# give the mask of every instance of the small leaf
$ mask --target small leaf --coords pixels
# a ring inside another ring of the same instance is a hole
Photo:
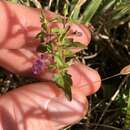
[[[54,64],[49,64],[48,67],[49,71],[50,70],[56,69],[56,65]]]
[[[51,43],[49,43],[45,46],[47,46],[47,49],[48,53],[51,53],[53,49],[53,47]]]
[[[65,3],[63,12],[64,16],[67,16],[68,14],[68,9],[69,7],[67,3],[66,5]]]
[[[46,44],[40,44],[38,48],[37,49],[38,52],[42,52],[42,53],[46,52],[51,53],[53,49],[52,44],[50,43]]]
[[[54,59],[56,63],[58,66],[59,68],[60,66],[60,68],[64,66],[64,63],[61,57],[60,58],[60,54],[59,56],[58,54],[54,56]]]
[[[63,34],[65,31],[65,29],[58,28],[54,28],[50,31],[53,33]]]
[[[43,52],[41,53],[47,52],[47,46],[43,44],[40,44],[37,49],[38,52]]]
[[[82,49],[86,48],[86,45],[83,44],[79,42],[72,42],[72,44],[68,47],[75,48],[82,48]]]
[[[41,25],[42,29],[47,30],[48,26],[48,22],[46,18],[43,13],[44,12],[41,12],[40,21],[42,24]]]
[[[42,42],[43,42],[45,34],[43,34],[45,33],[41,31],[41,32],[36,35],[36,39],[38,39]]]
[[[71,75],[66,72],[65,71],[64,76],[65,87],[65,91],[66,97],[67,95],[70,101],[72,100],[72,94],[71,90],[72,82]]]
[[[72,95],[71,90],[72,82],[71,75],[70,75],[66,72],[61,72],[61,73],[54,76],[53,81],[55,81],[58,86],[64,90],[65,94],[70,101],[72,100]]]
[[[64,83],[63,76],[60,74],[56,74],[53,79],[53,81],[54,81],[62,88],[64,88]]]
[[[70,26],[66,27],[66,28],[64,32],[64,33],[61,34],[59,40],[60,38],[60,42],[62,42],[64,38],[65,38],[67,34],[70,29]]]
[[[62,42],[62,45],[65,47],[70,47],[68,46],[72,45],[73,39],[70,39],[64,38]]]
[[[74,53],[70,50],[65,50],[64,52],[64,56],[67,57],[72,57]]]

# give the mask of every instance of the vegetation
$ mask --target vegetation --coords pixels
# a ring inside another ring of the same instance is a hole
[[[42,8],[47,7],[51,10],[62,15],[66,15],[69,19],[69,20],[74,21],[85,24],[88,26],[91,26],[92,30],[93,30],[91,44],[86,48],[82,51],[77,54],[77,58],[83,63],[93,68],[98,71],[102,78],[103,79],[119,73],[121,69],[130,63],[130,4],[130,0],[68,0],[50,0],[46,1],[40,0],[7,0],[16,3],[20,3],[27,6],[38,8]],[[95,94],[89,97],[88,96],[90,105],[88,113],[84,119],[76,125],[65,128],[65,130],[126,130],[130,130],[130,79],[129,75],[119,75],[112,78],[102,81],[102,85],[100,90]],[[1,68],[0,71],[0,85],[1,93],[4,93],[9,90],[19,85],[20,84],[24,84],[28,82],[35,82],[35,79],[29,78],[25,80],[25,78],[18,75],[15,75]]]

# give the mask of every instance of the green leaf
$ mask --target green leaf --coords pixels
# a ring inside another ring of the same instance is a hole
[[[82,49],[86,48],[86,45],[83,44],[79,42],[73,42],[75,41],[71,42],[72,43],[67,46],[67,47],[71,49],[77,48],[81,48]]]
[[[70,28],[70,26],[68,26],[63,33],[61,33],[60,37],[59,35],[60,42],[64,42],[63,41],[67,34]]]
[[[54,76],[53,81],[55,81],[58,86],[64,90],[65,94],[70,101],[72,100],[72,95],[71,90],[72,82],[71,75],[66,72],[61,72],[61,73]]]
[[[54,56],[54,60],[57,67],[57,69],[62,70],[63,70],[69,67],[68,63],[66,63],[64,58],[61,56],[60,52],[57,52]],[[63,52],[62,51],[62,53],[63,53]]]
[[[37,49],[38,52],[42,52],[42,53],[46,52],[51,53],[53,49],[52,44],[50,43],[46,44],[40,44],[38,48]]]
[[[45,46],[47,46],[47,50],[49,54],[50,53],[53,51],[53,47],[51,43],[49,43]]]
[[[72,45],[72,47],[76,47],[77,49],[77,47],[82,48],[86,48],[86,45],[83,44],[79,42],[73,42]]]
[[[47,46],[43,44],[40,44],[37,49],[38,52],[43,52],[41,53],[47,52]]]
[[[71,90],[72,82],[71,75],[66,72],[64,74],[64,82],[65,86],[64,84],[65,88],[65,93],[67,97],[68,95],[68,97],[71,102],[72,98],[72,94]]]
[[[56,63],[58,66],[59,68],[60,66],[60,68],[64,66],[64,64],[63,59],[59,56],[61,55],[56,54],[54,57],[54,59]]]
[[[54,28],[50,31],[53,33],[63,34],[65,31],[65,29],[58,28]]]
[[[118,0],[105,0],[103,4],[103,6],[101,10],[100,11],[102,14],[109,10],[111,8],[113,7],[111,6],[114,6]]]
[[[56,65],[54,64],[49,64],[48,67],[49,71],[50,70],[56,69]]]
[[[62,42],[63,47],[70,47],[68,46],[72,45],[73,39],[70,39],[64,38]]]
[[[66,35],[69,30],[69,28],[64,29],[60,28],[54,28],[50,31],[53,33],[57,33],[59,36],[58,35],[60,43],[63,44],[64,40],[65,39],[66,40],[65,36],[66,38]]]
[[[63,12],[64,16],[67,16],[68,14],[68,9],[69,7],[67,3],[66,5],[65,3]]]
[[[48,26],[48,22],[45,16],[44,17],[44,13],[41,11],[40,21],[42,24],[41,25],[42,29],[47,30]]]
[[[36,35],[36,39],[39,39],[41,43],[42,42],[43,42],[45,34],[43,33],[45,32],[40,31],[42,32],[40,32]]]
[[[80,48],[82,49],[86,48],[86,45],[83,44],[79,42],[74,42],[73,39],[70,39],[64,38],[62,42],[63,49],[64,48],[68,48],[66,47],[71,48]]]
[[[64,80],[62,74],[56,74],[53,79],[53,81],[55,81],[58,86],[63,89],[64,89]]]
[[[83,14],[80,19],[81,24],[82,23],[86,23],[87,24],[88,22],[89,24],[92,18],[93,17],[100,6],[103,0],[91,0],[90,4],[87,6]]]
[[[71,57],[75,54],[70,50],[65,50],[64,52],[64,56],[67,57]]]

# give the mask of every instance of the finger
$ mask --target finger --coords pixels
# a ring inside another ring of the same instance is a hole
[[[68,70],[68,71],[71,75],[72,76],[73,86],[79,88],[81,92],[87,96],[88,96],[94,93],[99,90],[99,89],[101,85],[101,79],[97,71],[85,65],[78,63],[76,63],[72,65]]]
[[[45,82],[47,83],[39,83],[27,85],[24,86],[16,89],[10,92],[1,98],[0,105],[0,107],[2,107],[8,111],[11,115],[13,119],[16,123],[18,128],[21,127],[19,128],[30,130],[34,130],[38,129],[39,130],[43,130],[43,128],[47,130],[54,130],[48,128],[53,128],[58,129],[67,125],[76,123],[77,122],[86,114],[88,106],[86,98],[78,89],[74,88],[72,91],[73,98],[71,102],[67,100],[64,94],[61,89],[58,88],[55,84]],[[9,124],[4,123],[8,126]],[[10,106],[10,107],[7,106],[11,105]],[[47,125],[48,122],[48,127]]]
[[[26,49],[13,50],[1,49],[0,50],[0,66],[1,66],[14,73],[15,73],[33,76],[32,70],[32,66],[37,56],[36,54]],[[75,64],[73,64],[68,70],[71,75],[72,75],[73,85],[79,87],[86,96],[89,95],[93,94],[95,92],[100,88],[101,80],[99,74],[94,70],[90,68],[85,65],[84,65],[77,63]],[[42,80],[52,80],[54,73],[51,72],[47,70],[43,70],[40,75],[37,75],[36,77]]]
[[[11,49],[12,50],[6,49],[0,49],[0,66],[1,66],[6,69],[10,71],[11,72],[21,74],[30,74],[32,71],[32,65],[34,61],[37,57],[37,55],[36,54],[32,52],[27,49],[18,49],[20,50],[14,49],[13,50]]]
[[[51,80],[53,76],[52,72],[47,71],[49,70],[44,70],[40,72],[42,73],[38,75],[34,75],[33,72],[33,65],[38,56],[36,53],[31,51],[27,49],[0,49],[0,66],[4,68],[13,73],[19,74],[23,75],[34,76],[37,78],[39,78],[47,80]]]
[[[91,68],[87,66],[80,63],[76,63],[72,65],[68,68],[68,72],[72,77],[71,76],[73,84],[73,85],[71,86],[76,87],[85,95],[88,96],[93,94],[99,90],[101,85],[101,79],[98,73],[98,72]],[[55,73],[48,72],[46,73],[42,72],[39,76],[38,78],[41,79],[46,80],[50,80],[52,81],[54,74]]]
[[[72,125],[79,122],[86,114],[88,110],[88,104],[87,100],[85,96],[80,90],[75,87],[75,88],[72,89],[72,100],[71,102],[67,100],[67,98],[63,95],[59,95],[61,96],[52,99],[48,104],[48,109],[47,107],[49,118],[50,116],[50,120],[52,120],[54,124],[57,129],[60,129],[66,126],[71,125]]]
[[[0,48],[13,49],[25,48],[26,47],[31,48],[36,47],[39,45],[39,41],[35,38],[36,36],[40,31],[41,26],[40,19],[40,12],[42,12],[38,9],[35,9],[19,5],[10,3],[3,0],[1,0],[0,3],[0,9],[1,9],[0,13],[1,25],[3,26],[0,26]],[[75,30],[80,32],[82,35],[78,37],[79,36],[71,35],[70,37],[74,39],[79,42],[83,43],[86,45],[89,43],[91,36],[89,31],[88,28],[82,25],[74,24],[69,24],[73,26],[71,26],[70,30],[75,31]],[[55,17],[57,17],[57,15],[47,10],[43,10],[44,13],[47,18],[48,19],[52,19]],[[54,27],[58,28],[56,27],[62,28],[63,26],[63,24],[56,23],[54,24],[50,24],[50,28]]]

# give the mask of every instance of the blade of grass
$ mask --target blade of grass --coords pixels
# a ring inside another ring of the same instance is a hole
[[[114,4],[118,1],[116,0],[110,0],[105,3],[104,4],[102,10],[101,8],[101,13],[104,13],[108,10],[114,5],[116,5]]]
[[[83,14],[80,18],[80,22],[85,24],[90,23],[90,22],[92,18],[93,17],[100,6],[103,0],[91,0],[90,4],[87,6]]]
[[[80,12],[81,6],[88,0],[78,0],[78,1],[73,10],[70,16],[71,21],[72,20],[74,20],[78,19],[78,17]]]
[[[113,20],[117,20],[120,19],[120,18],[125,16],[126,14],[130,12],[130,2],[124,2],[122,3],[115,8],[115,10],[114,14],[112,18]]]

